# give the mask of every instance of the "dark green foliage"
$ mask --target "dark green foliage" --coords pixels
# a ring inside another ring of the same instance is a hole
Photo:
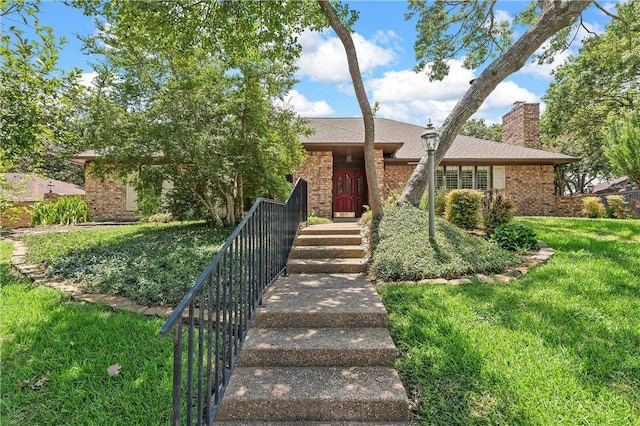
[[[53,202],[44,201],[36,204],[33,212],[31,216],[31,226],[44,225],[72,225],[77,223],[86,222],[91,219],[91,213],[86,203],[82,197],[78,196],[72,196],[70,197],[64,196]]]
[[[519,223],[509,224],[500,226],[496,229],[491,238],[498,246],[504,249],[513,251],[524,252],[538,248],[538,244],[535,232],[533,229],[526,225]]]
[[[513,200],[507,198],[500,194],[501,195],[494,195],[484,207],[483,217],[483,221],[486,234],[489,235],[493,234],[496,228],[502,225],[509,223],[513,218],[515,214],[515,204]]]
[[[601,201],[600,197],[584,197],[583,200],[583,212],[586,218],[600,218],[605,216],[606,212],[605,207]]]
[[[371,271],[377,278],[386,281],[418,280],[428,278],[453,278],[475,273],[492,273],[501,271],[508,267],[516,264],[520,261],[516,256],[499,248],[480,237],[472,236],[436,216],[436,234],[434,243],[429,243],[428,228],[428,213],[411,206],[399,206],[387,211],[375,228],[373,239],[375,246]]]
[[[196,198],[194,194],[185,190],[174,189],[168,191],[165,196],[165,206],[168,212],[170,212],[175,220],[186,221],[203,220],[207,220],[211,221],[211,217],[208,211]]]
[[[482,206],[483,194],[479,190],[464,189],[453,190],[448,193],[446,197],[445,218],[451,223],[463,229],[470,229],[477,228],[480,222],[480,215]]]
[[[188,224],[155,224],[128,225],[111,228],[63,233],[53,233],[26,236],[24,241],[28,248],[27,256],[33,263],[44,263],[47,275],[59,276],[77,283],[90,291],[124,296],[139,304],[159,306],[175,306],[181,299],[215,255],[230,233],[231,228],[213,228],[202,223]]]

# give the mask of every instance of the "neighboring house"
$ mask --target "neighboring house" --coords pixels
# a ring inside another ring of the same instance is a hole
[[[22,227],[30,225],[30,219],[29,214],[32,210],[35,204],[42,201],[55,199],[60,196],[66,196],[77,195],[85,197],[85,190],[81,187],[70,183],[32,174],[16,173],[5,173],[6,188],[0,188],[0,191],[5,191],[2,195],[8,198],[11,204],[6,210],[1,218],[2,226],[13,227]]]
[[[580,159],[539,149],[539,104],[516,103],[515,108],[503,117],[503,144],[464,136],[457,137],[436,172],[436,185],[451,188],[474,188],[482,191],[499,190],[515,200],[519,215],[541,215],[578,216],[582,208],[582,201],[572,197],[558,197],[554,195],[554,168]],[[301,140],[308,154],[308,162],[293,178],[303,177],[309,184],[309,212],[321,217],[359,217],[368,203],[367,187],[364,169],[364,127],[362,118],[309,118],[309,122],[315,133]],[[404,186],[418,162],[425,153],[421,144],[421,137],[425,127],[377,117],[375,124],[376,141],[375,146],[377,184],[383,195],[397,194]],[[102,181],[87,173],[85,177],[86,200],[96,220],[132,218],[135,210],[135,191],[131,187],[111,181]],[[97,158],[95,152],[87,152],[74,157],[72,161],[86,165]]]

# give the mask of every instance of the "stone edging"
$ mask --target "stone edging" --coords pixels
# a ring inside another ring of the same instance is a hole
[[[116,310],[121,310],[143,315],[161,317],[166,318],[172,313],[174,309],[170,307],[157,307],[141,305],[136,304],[128,299],[120,296],[105,295],[97,293],[85,293],[81,288],[63,280],[58,278],[46,277],[43,265],[35,265],[27,263],[26,258],[26,249],[22,241],[13,238],[14,250],[10,262],[13,267],[22,274],[28,277],[37,284],[44,285],[59,290],[68,294],[75,300],[91,303],[102,303]]]
[[[472,278],[476,278],[480,282],[489,284],[500,283],[506,283],[515,279],[527,273],[532,267],[544,264],[554,254],[554,250],[540,241],[539,244],[539,250],[535,252],[528,252],[519,256],[522,260],[521,264],[508,270],[501,274],[490,275],[478,274],[460,278],[452,279],[437,278],[435,279],[425,279],[417,281],[401,281],[418,284],[447,284],[451,285],[470,284],[473,282]],[[392,284],[394,283],[380,282],[376,284]]]

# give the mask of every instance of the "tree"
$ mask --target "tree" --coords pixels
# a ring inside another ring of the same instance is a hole
[[[80,88],[77,82],[80,71],[75,69],[67,73],[57,68],[58,53],[60,48],[65,42],[64,38],[56,39],[51,28],[40,24],[38,17],[40,10],[40,0],[0,1],[0,17],[3,21],[3,32],[0,38],[0,98],[2,102],[0,121],[0,171],[10,170],[21,158],[39,159],[43,154],[56,151],[73,139],[74,135],[71,119],[76,97]],[[30,33],[35,36],[29,38]]]
[[[498,124],[487,125],[484,119],[470,119],[460,128],[459,134],[497,142],[502,142],[502,126]]]
[[[542,0],[533,3],[516,17],[514,24],[531,25],[516,42],[512,41],[513,30],[507,22],[498,22],[495,18],[495,1],[473,2],[437,1],[428,5],[418,0],[411,0],[409,4],[409,17],[419,13],[417,28],[418,34],[415,46],[418,61],[417,70],[427,69],[430,79],[442,79],[448,72],[447,60],[466,52],[464,64],[467,68],[476,68],[491,58],[495,58],[481,73],[445,120],[440,129],[440,144],[436,153],[436,163],[440,162],[463,125],[502,80],[522,67],[530,56],[548,40],[552,38],[548,48],[541,56],[541,60],[547,59],[557,50],[566,46],[570,27],[591,2],[564,0],[560,1]],[[427,183],[428,173],[426,154],[418,164],[408,181],[399,200],[400,204],[418,205]],[[536,5],[540,10],[536,14]]]
[[[214,222],[231,224],[239,220],[243,212],[245,200],[268,194],[284,197],[291,186],[285,179],[303,160],[303,150],[298,136],[309,132],[304,123],[292,111],[275,107],[273,98],[283,96],[293,83],[293,53],[274,42],[280,31],[288,31],[281,36],[283,45],[295,50],[294,30],[300,26],[293,18],[301,12],[287,4],[290,16],[282,16],[261,4],[249,2],[210,3],[183,1],[158,3],[128,2],[106,4],[100,13],[108,20],[101,27],[100,34],[86,40],[88,48],[104,55],[105,59],[97,69],[96,87],[90,100],[87,117],[87,148],[96,149],[105,156],[96,163],[95,173],[104,176],[115,173],[124,180],[133,172],[139,173],[135,182],[140,192],[156,194],[162,180],[172,180],[175,191],[188,191],[210,214]],[[86,10],[92,11],[93,3],[85,4]]]
[[[616,18],[607,23],[604,34],[594,35],[585,40],[577,55],[569,58],[554,74],[554,79],[543,98],[547,105],[541,119],[541,135],[543,144],[561,153],[582,157],[581,161],[566,168],[564,179],[560,179],[562,190],[573,192],[584,192],[586,185],[596,179],[610,176],[612,169],[603,150],[603,133],[608,126],[608,117],[614,115],[619,117],[636,110],[640,104],[640,25],[640,0],[617,4]]]
[[[365,170],[368,186],[368,200],[371,211],[374,218],[382,217],[383,211],[381,197],[376,174],[375,163],[375,131],[374,114],[367,97],[362,78],[359,68],[356,49],[349,31],[342,23],[339,16],[329,2],[325,0],[317,0],[320,7],[327,18],[330,24],[340,39],[344,47],[348,63],[348,66],[354,88],[363,117],[365,134],[364,137],[364,150]]]
[[[606,135],[606,139],[605,152],[610,161],[614,171],[622,175],[626,175],[632,181],[636,183],[640,183],[640,113],[636,111],[635,113],[621,119],[611,119],[609,125],[609,129]]]

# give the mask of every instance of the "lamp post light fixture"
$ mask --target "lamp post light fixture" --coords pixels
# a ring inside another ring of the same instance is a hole
[[[428,156],[428,196],[429,218],[429,238],[433,243],[435,236],[435,226],[434,221],[435,215],[434,200],[435,196],[434,183],[434,156],[439,144],[439,133],[433,126],[430,119],[421,137],[422,145],[427,152]]]
[[[47,185],[47,187],[49,191],[49,193],[52,193],[52,190],[54,186],[52,180],[50,180]]]

